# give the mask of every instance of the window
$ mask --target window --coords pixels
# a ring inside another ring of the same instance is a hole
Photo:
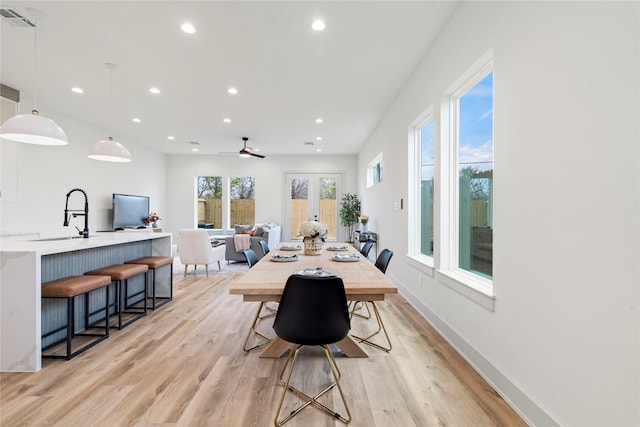
[[[200,228],[222,228],[222,176],[200,176],[197,179],[198,226]]]
[[[370,187],[383,181],[383,156],[380,152],[376,157],[368,166],[367,171],[367,187]]]
[[[237,224],[255,224],[255,177],[245,176],[230,177],[230,226]]]
[[[434,193],[435,161],[434,144],[435,130],[432,107],[431,107],[416,120],[410,129],[409,135],[410,147],[409,152],[411,153],[409,163],[411,196],[409,202],[409,219],[411,223],[409,240],[410,244],[409,255],[433,257],[434,253]],[[433,266],[433,259],[423,259],[428,265]]]
[[[442,268],[446,271],[463,278],[462,282],[466,284],[472,282],[492,295],[493,235],[493,172],[494,168],[493,121],[493,82],[492,61],[489,54],[485,59],[478,62],[453,88],[443,104],[443,129],[447,130],[442,134],[443,170],[443,234],[449,240],[444,244]]]

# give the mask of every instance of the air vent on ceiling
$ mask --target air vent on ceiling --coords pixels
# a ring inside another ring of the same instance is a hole
[[[0,14],[4,21],[14,26],[21,27],[35,27],[35,24],[33,23],[27,18],[18,13],[15,9],[6,7],[2,7],[4,8],[0,8]]]

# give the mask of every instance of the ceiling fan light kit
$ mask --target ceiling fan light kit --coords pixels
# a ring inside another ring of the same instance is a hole
[[[239,151],[239,156],[244,158],[251,157],[251,156],[260,158],[264,158],[267,156],[262,155],[252,152],[252,151],[251,147],[247,147],[247,142],[249,138],[247,137],[243,137],[242,139],[244,143],[244,144],[243,148]]]

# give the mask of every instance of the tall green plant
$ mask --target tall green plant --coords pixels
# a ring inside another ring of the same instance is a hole
[[[348,234],[347,237],[347,241],[352,241],[353,227],[359,220],[361,212],[361,204],[357,194],[345,193],[342,198],[340,204],[339,214],[341,225],[346,226]]]

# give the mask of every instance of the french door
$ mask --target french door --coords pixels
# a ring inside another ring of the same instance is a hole
[[[342,187],[342,173],[285,173],[285,195],[286,193],[285,210],[285,220],[283,230],[283,240],[301,240],[303,236],[298,236],[298,228],[301,223],[308,221],[319,221],[328,227],[328,240],[336,241],[338,229],[338,195]]]

